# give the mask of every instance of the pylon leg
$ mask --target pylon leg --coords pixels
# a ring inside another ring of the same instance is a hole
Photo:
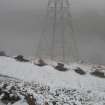
[[[72,24],[72,18],[70,12],[70,7],[69,0],[49,0],[48,3],[47,13],[46,20],[44,27],[44,31],[42,32],[41,39],[39,42],[40,43],[37,50],[38,53],[40,58],[44,59],[49,58],[49,59],[61,62],[73,62],[77,61],[79,57],[78,54],[78,50],[76,44],[74,33],[74,30]]]

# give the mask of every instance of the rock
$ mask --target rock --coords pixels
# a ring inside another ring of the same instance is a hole
[[[73,70],[75,71],[75,72],[81,75],[85,75],[86,74],[85,71],[84,71],[79,67]]]
[[[96,70],[90,74],[101,78],[105,78],[105,76],[103,72]]]
[[[47,65],[43,59],[39,59],[37,64],[35,65],[42,66],[46,66]]]
[[[17,55],[19,56],[15,57],[16,60],[22,62],[28,62],[30,61],[26,59],[21,55]]]
[[[58,63],[56,67],[55,68],[56,70],[63,71],[67,71],[68,69],[64,67],[64,64],[62,63]]]

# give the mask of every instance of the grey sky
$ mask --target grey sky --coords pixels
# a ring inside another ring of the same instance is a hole
[[[47,0],[0,0],[0,50],[4,50],[10,55],[20,54],[21,53],[27,56],[34,56],[35,54],[38,39],[41,33],[42,19],[42,17],[45,13],[46,6],[47,4]],[[71,13],[73,18],[73,22],[76,36],[77,36],[78,41],[77,41],[79,49],[80,55],[83,59],[87,58],[90,62],[95,63],[101,63],[105,64],[105,16],[105,0],[72,0],[71,3],[72,3],[71,8]]]

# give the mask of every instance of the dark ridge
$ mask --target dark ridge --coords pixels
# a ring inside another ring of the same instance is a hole
[[[22,62],[29,62],[29,60],[25,59],[23,55],[17,55],[19,56],[15,57],[16,60]]]
[[[79,67],[73,70],[75,71],[75,72],[81,75],[85,75],[87,73]]]
[[[0,74],[0,77],[12,78],[14,78],[6,75],[5,75]],[[16,78],[15,77],[15,79],[16,79]]]
[[[20,80],[21,81],[20,79],[13,77],[6,75],[4,75],[0,74],[0,77],[4,77],[8,79]]]
[[[64,68],[64,64],[60,63],[58,63],[56,67],[54,67],[56,70],[65,72],[65,71],[69,70],[65,67]]]
[[[0,51],[0,56],[7,56],[7,53],[6,55],[5,51]]]
[[[103,72],[96,70],[96,71],[89,73],[92,75],[97,76],[95,77],[105,78],[105,76]]]

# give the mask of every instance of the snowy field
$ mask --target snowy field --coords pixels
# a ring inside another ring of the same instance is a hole
[[[0,57],[0,75],[1,73],[0,77],[0,105],[105,105],[105,78],[103,78],[96,76],[90,74],[96,70],[96,69],[101,70],[105,75],[104,71],[105,72],[104,66],[99,67],[98,65],[80,64],[74,64],[66,65],[68,71],[64,71],[66,72],[56,70],[54,67],[57,64],[54,62],[48,62],[48,65],[41,67],[36,65],[31,62],[20,62],[15,60],[15,59],[8,57]],[[30,93],[35,100],[34,100],[35,104],[29,104],[27,101],[27,97]],[[79,67],[86,73],[82,75],[74,71]],[[15,102],[11,103],[12,102],[10,101],[14,99],[15,96]],[[7,97],[8,95],[8,98],[4,98]],[[8,99],[9,97],[9,100],[5,100]]]

